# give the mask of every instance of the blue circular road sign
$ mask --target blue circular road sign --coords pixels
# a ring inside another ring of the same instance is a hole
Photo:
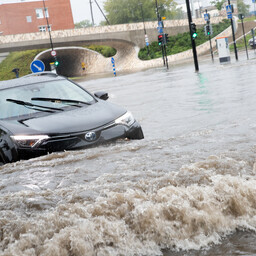
[[[31,62],[30,68],[33,73],[43,72],[45,70],[45,66],[43,62],[40,60],[35,60]]]

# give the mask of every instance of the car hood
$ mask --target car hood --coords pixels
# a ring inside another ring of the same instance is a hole
[[[87,106],[66,111],[56,113],[44,116],[36,117],[20,121],[20,120],[5,121],[1,122],[4,127],[8,129],[11,133],[16,134],[61,134],[78,132],[90,130],[103,126],[111,122],[125,113],[127,111],[121,107],[111,103],[100,100],[97,103]]]

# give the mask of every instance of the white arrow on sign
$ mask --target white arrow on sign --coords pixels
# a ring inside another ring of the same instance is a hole
[[[35,67],[40,71],[42,71],[42,68],[38,66],[34,63],[33,64],[34,68]]]

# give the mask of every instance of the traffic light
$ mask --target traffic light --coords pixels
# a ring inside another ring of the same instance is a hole
[[[196,29],[196,24],[195,23],[191,23],[191,35],[193,39],[196,39],[197,35],[198,35]]]
[[[211,25],[206,25],[206,32],[209,37],[211,35],[210,26]]]
[[[169,39],[168,34],[165,34],[165,43],[166,45],[169,41]]]
[[[164,41],[163,34],[159,34],[158,37],[158,44],[159,46],[163,45],[163,41],[164,43],[163,39]]]
[[[59,60],[58,62],[56,55],[54,58],[54,66],[57,67],[59,66]]]

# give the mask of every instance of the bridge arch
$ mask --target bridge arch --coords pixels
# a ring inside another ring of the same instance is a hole
[[[60,63],[58,69],[58,73],[65,76],[72,77],[77,76],[81,76],[95,72],[100,73],[111,72],[113,69],[111,61],[111,58],[107,58],[97,52],[83,47],[77,46],[67,46],[63,47],[55,47],[54,49],[57,53],[57,58]],[[113,47],[118,51],[114,57],[115,59],[116,70],[118,71],[131,69],[131,67],[137,68],[141,68],[142,66],[141,60],[139,60],[138,55],[139,48],[132,43],[131,42],[114,40],[106,40],[99,42],[89,42],[101,45],[107,45]],[[34,59],[38,59],[43,61],[46,67],[46,71],[50,71],[50,63],[54,61],[54,59],[51,55],[51,49],[48,49],[38,54]],[[81,63],[85,63],[85,68],[84,70]],[[83,45],[87,44],[83,41]]]

